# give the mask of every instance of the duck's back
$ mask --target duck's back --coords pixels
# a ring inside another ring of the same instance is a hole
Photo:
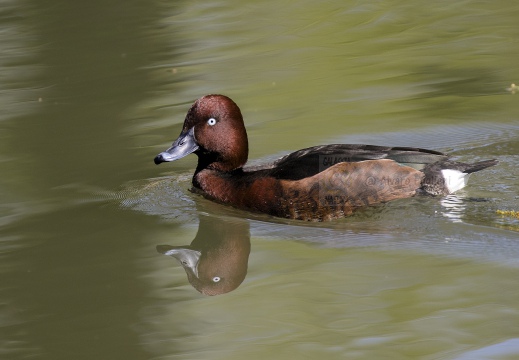
[[[418,148],[404,147],[391,147],[370,145],[350,144],[331,144],[311,147],[297,151],[285,156],[270,164],[257,167],[248,167],[244,169],[247,172],[259,171],[277,179],[288,180],[300,180],[317,174],[336,164],[344,162],[349,163],[370,160],[377,160],[388,159],[393,160],[399,164],[411,167],[417,170],[422,170],[426,165],[448,160],[448,156],[440,152]]]

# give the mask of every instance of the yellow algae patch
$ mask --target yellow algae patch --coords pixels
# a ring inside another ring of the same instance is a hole
[[[519,219],[519,211],[511,210],[496,210],[496,213],[503,216],[514,217]]]

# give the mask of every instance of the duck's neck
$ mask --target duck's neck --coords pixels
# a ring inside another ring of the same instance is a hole
[[[217,201],[225,203],[234,202],[235,198],[238,193],[236,190],[242,186],[241,182],[243,171],[241,168],[230,171],[221,171],[211,168],[200,168],[198,167],[193,177],[192,182],[194,188],[202,191],[202,193]]]
[[[247,172],[244,172],[242,167],[229,172],[225,172],[209,169],[204,169],[195,174],[193,178],[194,191],[201,194],[205,197],[218,202],[231,205],[235,207],[255,212],[265,213],[277,216],[285,217],[287,209],[282,205],[280,206],[279,201],[283,202],[283,181],[270,176],[256,176]]]
[[[217,153],[201,151],[197,151],[196,153],[198,156],[198,162],[197,167],[195,171],[195,175],[201,171],[206,169],[215,171],[223,173],[228,173],[233,172],[237,170],[241,170],[243,166],[247,161],[247,157],[231,156],[226,156],[224,157]]]

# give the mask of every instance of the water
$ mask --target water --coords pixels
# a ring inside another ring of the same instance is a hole
[[[101,2],[6,0],[0,6],[0,106],[0,348],[1,357],[8,359],[197,359],[246,358],[407,359],[516,359],[519,355],[518,254],[518,218],[496,214],[497,210],[519,210],[517,185],[519,142],[518,94],[509,89],[517,78],[519,4],[475,1],[297,2]],[[185,113],[195,99],[207,93],[223,93],[233,98],[243,111],[249,136],[251,161],[259,163],[311,145],[342,142],[424,147],[447,152],[467,162],[496,158],[501,164],[471,177],[468,188],[446,199],[420,198],[401,200],[330,223],[310,224],[275,219],[216,205],[188,192],[195,156],[156,167],[151,160],[179,134]],[[219,277],[218,296],[204,296],[192,286],[179,262],[157,251],[157,245],[197,247],[204,256],[204,275]]]

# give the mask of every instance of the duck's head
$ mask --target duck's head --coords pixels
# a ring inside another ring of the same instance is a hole
[[[229,98],[222,95],[207,95],[195,101],[187,113],[181,133],[169,149],[157,155],[154,160],[155,164],[177,160],[193,153],[197,154],[199,158],[199,168],[207,168],[222,171],[230,171],[240,168],[246,163],[248,155],[248,140],[240,108]]]

